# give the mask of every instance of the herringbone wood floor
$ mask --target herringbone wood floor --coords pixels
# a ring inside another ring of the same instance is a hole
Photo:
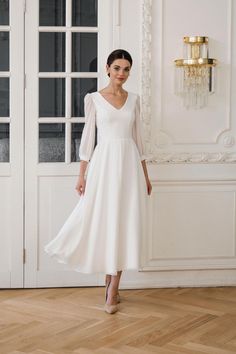
[[[121,300],[119,312],[111,315],[104,312],[104,287],[84,288],[21,289],[0,291],[0,354],[20,354],[24,353],[39,354],[135,354],[146,354],[150,353],[165,354],[236,354],[236,287],[198,288],[149,289],[139,290],[120,290]]]

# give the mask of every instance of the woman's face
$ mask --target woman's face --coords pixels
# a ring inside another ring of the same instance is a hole
[[[117,59],[113,61],[113,62],[109,67],[107,64],[106,69],[107,67],[107,73],[110,73],[110,80],[118,85],[121,85],[125,83],[128,77],[130,72],[131,66],[129,61],[125,59]]]

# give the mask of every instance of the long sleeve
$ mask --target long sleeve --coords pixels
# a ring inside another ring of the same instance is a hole
[[[144,152],[144,144],[143,131],[141,119],[140,110],[140,98],[138,94],[135,108],[135,120],[134,120],[132,133],[133,139],[134,139],[138,149],[140,155],[140,159],[141,161],[145,160],[146,156]]]
[[[84,100],[85,122],[85,123],[82,134],[79,150],[79,154],[80,160],[83,160],[89,162],[90,158],[91,159],[94,148],[95,142],[96,117],[96,112],[94,103],[92,97],[90,93],[89,93],[85,95]]]

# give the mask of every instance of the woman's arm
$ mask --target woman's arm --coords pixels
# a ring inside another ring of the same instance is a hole
[[[79,177],[85,177],[85,174],[88,163],[87,161],[81,160],[80,162],[80,166]]]
[[[83,130],[79,149],[80,163],[80,169],[77,183],[75,188],[81,196],[85,191],[86,182],[85,177],[87,166],[92,156],[94,150],[95,140],[96,118],[96,112],[94,103],[91,94],[87,94],[84,99],[85,120],[85,124]]]
[[[146,165],[146,161],[144,160],[141,161],[145,177],[147,186],[147,191],[149,196],[150,195],[152,190],[152,186],[149,178],[147,169]]]
[[[135,122],[134,120],[133,130],[132,134],[137,146],[139,153],[145,177],[147,186],[147,191],[149,195],[151,194],[152,186],[150,182],[146,165],[145,157],[146,157],[144,152],[143,133],[141,118],[140,111],[140,98],[137,94],[137,99],[135,109]]]
[[[81,160],[80,163],[80,170],[78,178],[75,189],[76,189],[79,194],[79,195],[84,194],[85,190],[86,184],[85,174],[88,163],[87,161]]]

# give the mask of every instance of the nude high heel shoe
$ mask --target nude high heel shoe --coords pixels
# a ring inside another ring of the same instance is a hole
[[[121,298],[120,297],[119,292],[117,292],[117,303],[120,303],[121,302]],[[106,289],[107,287],[109,283],[109,282],[106,281]]]
[[[119,293],[117,293],[117,303],[120,303],[121,302]]]
[[[112,314],[118,311],[118,306],[116,305],[110,305],[105,302],[105,304],[104,309],[107,313]],[[111,282],[110,282],[106,285],[105,300],[106,301],[107,301],[108,293],[108,289]]]

